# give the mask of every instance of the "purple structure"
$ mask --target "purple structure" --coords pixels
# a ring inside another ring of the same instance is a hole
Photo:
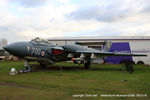
[[[130,46],[128,42],[118,42],[120,43],[116,42],[118,43],[112,43],[112,45],[110,49],[110,52],[118,52],[127,53],[131,53]],[[128,60],[133,61],[132,57],[130,56],[128,57],[106,57],[106,63],[109,63],[118,64],[124,59],[130,59]]]

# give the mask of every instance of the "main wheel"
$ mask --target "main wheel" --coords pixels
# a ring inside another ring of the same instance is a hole
[[[90,67],[90,61],[86,61],[88,62],[85,62],[84,67],[85,69],[89,69]]]
[[[47,65],[44,63],[40,63],[40,66],[45,67]]]

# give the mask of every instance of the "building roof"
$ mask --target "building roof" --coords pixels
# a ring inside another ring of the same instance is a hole
[[[112,37],[108,36],[110,37],[106,36],[108,37],[59,37],[49,38],[46,40],[51,41],[63,41],[61,40],[66,41],[64,40],[69,41],[76,41],[79,40],[77,41],[82,40],[88,41],[91,40],[150,40],[150,36],[110,36]]]

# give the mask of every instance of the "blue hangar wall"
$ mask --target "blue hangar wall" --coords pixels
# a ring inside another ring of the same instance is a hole
[[[112,43],[112,45],[110,49],[110,52],[118,52],[127,53],[131,53],[131,51],[130,47],[129,42],[117,42],[115,43],[116,42]],[[130,59],[128,60],[133,61],[132,57],[130,56],[128,57],[106,57],[106,63],[109,63],[118,64],[124,59]]]

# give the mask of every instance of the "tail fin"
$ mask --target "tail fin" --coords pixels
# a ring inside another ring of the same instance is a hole
[[[106,43],[103,50],[105,52],[109,52],[110,49],[112,45],[112,42],[108,40],[106,40]]]

